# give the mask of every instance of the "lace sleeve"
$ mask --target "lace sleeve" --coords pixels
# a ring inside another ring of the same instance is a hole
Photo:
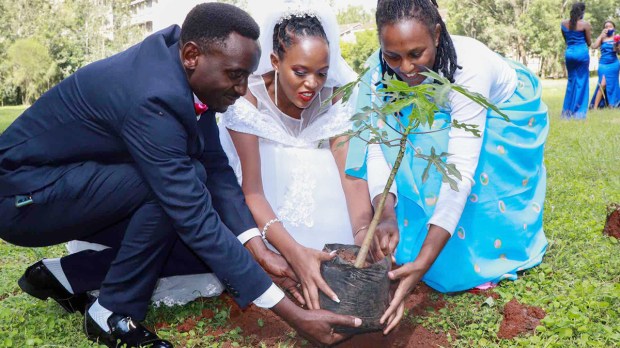
[[[311,124],[301,135],[302,138],[309,143],[331,138],[342,134],[351,129],[352,125],[350,118],[354,113],[354,109],[350,103],[344,103],[340,101],[333,105],[332,105],[328,111],[321,115],[319,119]]]
[[[257,108],[244,98],[240,98],[234,105],[230,106],[225,113],[219,114],[220,118],[220,123],[227,128],[239,132],[253,135],[280,143],[297,143],[296,139],[290,136],[280,125],[276,123],[272,117],[261,112]]]

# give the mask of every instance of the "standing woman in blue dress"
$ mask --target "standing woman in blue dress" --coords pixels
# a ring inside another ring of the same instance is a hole
[[[619,78],[620,64],[617,55],[620,51],[619,43],[614,42],[615,24],[611,21],[606,21],[602,32],[592,45],[593,50],[600,47],[601,56],[599,60],[598,77],[597,87],[590,103],[590,108],[596,109],[600,107],[620,107],[620,93]]]
[[[585,11],[585,4],[582,2],[577,2],[572,5],[570,13],[570,20],[562,20],[561,27],[562,33],[567,46],[565,54],[565,62],[568,73],[568,81],[561,117],[568,118],[585,119],[588,108],[589,90],[589,64],[590,60],[588,47],[591,45],[591,25],[583,19]]]
[[[547,107],[541,100],[542,87],[538,78],[522,64],[503,58],[475,39],[449,34],[439,14],[436,0],[378,0],[376,16],[380,47],[367,61],[368,70],[363,76],[356,97],[348,101],[355,103],[358,111],[373,105],[381,106],[385,101],[374,93],[382,84],[382,78],[386,74],[414,86],[429,82],[420,72],[432,70],[459,85],[484,96],[510,117],[509,123],[496,113],[453,91],[449,93],[441,113],[436,113],[432,128],[420,127],[409,139],[414,147],[407,149],[396,177],[397,200],[395,209],[400,233],[400,240],[394,257],[402,267],[388,273],[391,279],[401,280],[382,322],[387,324],[385,333],[389,332],[402,317],[405,297],[421,280],[440,292],[455,292],[506,279],[516,279],[518,271],[540,264],[547,245],[542,224],[542,213],[546,184],[546,172],[543,162],[544,146],[549,127]],[[399,148],[367,143],[354,137],[350,143],[346,169],[349,175],[367,179],[373,201],[387,181],[387,176],[380,178],[367,169],[379,161],[394,163]],[[436,169],[430,169],[427,181],[421,181],[427,161],[415,156],[418,151],[429,155],[432,146],[438,153],[446,152],[451,154],[445,162],[455,165],[463,179],[452,178],[458,183],[458,191],[452,190]],[[388,140],[400,137],[394,130],[401,127],[394,116],[384,121],[375,117],[371,120],[377,128],[388,133]],[[453,120],[479,127],[480,137],[463,130],[449,127]],[[401,122],[407,123],[412,108],[402,109]]]

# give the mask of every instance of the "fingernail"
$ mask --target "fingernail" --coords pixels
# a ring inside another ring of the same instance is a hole
[[[362,320],[358,318],[355,318],[354,323],[355,327],[358,327],[362,325]]]
[[[335,296],[331,299],[337,303],[340,303],[341,302],[339,298],[336,296]]]
[[[338,250],[334,250],[329,253],[330,255],[331,256],[336,255],[337,251]]]

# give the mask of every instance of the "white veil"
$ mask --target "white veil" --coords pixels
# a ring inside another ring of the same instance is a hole
[[[330,51],[330,63],[328,72],[328,76],[325,87],[338,87],[343,85],[356,79],[357,75],[341,56],[339,34],[339,29],[335,13],[331,7],[323,0],[274,0],[266,2],[260,1],[261,6],[256,7],[251,11],[256,19],[260,26],[260,36],[259,40],[262,51],[259,65],[255,73],[258,76],[273,70],[271,63],[270,56],[273,51],[273,30],[280,19],[292,14],[307,13],[316,16],[321,23],[328,39]]]

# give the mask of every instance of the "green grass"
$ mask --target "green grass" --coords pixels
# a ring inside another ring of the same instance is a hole
[[[566,81],[544,81],[544,100],[550,107],[551,129],[546,149],[546,163],[548,171],[548,184],[544,218],[546,231],[550,244],[542,265],[526,273],[515,282],[505,281],[493,291],[499,295],[494,306],[481,305],[481,296],[468,293],[447,297],[448,305],[434,314],[421,318],[407,318],[438,332],[457,333],[449,339],[458,347],[500,346],[513,347],[620,347],[620,243],[601,234],[605,219],[605,208],[608,202],[620,202],[620,167],[617,160],[620,148],[620,110],[590,112],[586,121],[566,121],[559,118]],[[61,246],[39,249],[22,249],[0,242],[0,347],[50,346],[59,347],[90,347],[81,332],[81,316],[64,314],[55,303],[38,301],[20,292],[16,283],[26,266],[41,258],[61,255],[65,251]],[[247,345],[242,332],[233,328],[218,339],[211,334],[215,328],[224,326],[227,321],[227,306],[219,299],[195,302],[183,307],[153,309],[146,324],[167,323],[171,327],[159,329],[159,333],[179,346],[198,347],[220,347],[223,340],[232,341],[242,346]],[[500,340],[496,336],[501,320],[503,305],[513,298],[525,304],[541,306],[548,314],[535,333],[512,340]],[[175,328],[189,316],[198,316],[204,308],[213,310],[218,314],[188,332],[180,333]],[[20,108],[0,108],[0,130],[19,113]],[[283,343],[290,336],[283,333]]]
[[[0,107],[0,132],[4,131],[13,121],[19,115],[25,110],[26,106],[8,106],[4,107]]]

